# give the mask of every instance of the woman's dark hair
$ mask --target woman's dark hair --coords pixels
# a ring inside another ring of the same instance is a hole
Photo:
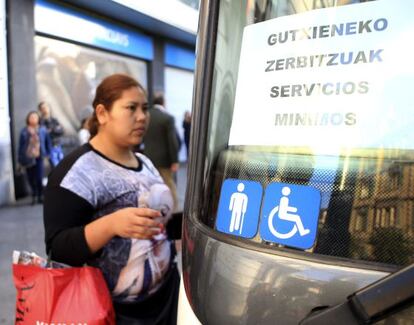
[[[133,78],[125,74],[114,74],[105,78],[98,86],[96,90],[95,98],[92,105],[94,109],[94,111],[89,121],[88,127],[92,138],[98,133],[99,123],[96,114],[96,108],[100,103],[104,106],[106,110],[110,111],[114,102],[120,98],[122,94],[122,92],[133,87],[137,87],[141,89],[145,94],[145,90],[139,82]]]
[[[26,116],[26,125],[29,125],[29,119],[32,114],[33,114],[37,115],[39,119],[39,124],[40,122],[40,116],[38,112],[36,111],[30,111]]]

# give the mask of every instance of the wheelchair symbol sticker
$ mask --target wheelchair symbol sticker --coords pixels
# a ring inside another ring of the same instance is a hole
[[[313,187],[298,185],[279,183],[271,183],[266,189],[264,198],[260,228],[260,232],[261,238],[267,241],[302,249],[307,249],[313,247],[316,237],[321,197],[319,191]]]
[[[250,238],[254,237],[256,235],[258,226],[260,211],[260,207],[262,196],[262,186],[257,182],[245,180],[228,179],[223,182],[220,197],[216,227],[221,232],[241,237]]]

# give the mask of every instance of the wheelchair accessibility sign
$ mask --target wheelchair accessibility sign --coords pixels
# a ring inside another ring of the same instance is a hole
[[[219,204],[216,228],[221,232],[247,238],[251,238],[255,236],[257,232],[260,212],[260,208],[263,190],[261,184],[253,181],[244,180],[226,179],[222,186]]]
[[[262,187],[260,183],[246,180],[226,179],[222,186],[217,216],[216,227],[220,232],[246,238],[252,238],[257,234],[258,226],[260,235],[263,240],[301,249],[307,249],[313,246],[315,241],[317,230],[321,197],[319,191],[314,187],[281,183],[272,183],[267,186],[264,196],[261,217],[259,226],[259,218],[262,201]]]
[[[320,204],[320,194],[318,190],[313,187],[298,185],[279,183],[271,183],[266,189],[263,203],[262,214],[259,231],[262,239],[272,242],[292,247],[303,249],[307,249],[312,247],[316,237]]]

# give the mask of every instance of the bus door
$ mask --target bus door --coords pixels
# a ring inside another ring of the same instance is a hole
[[[403,0],[354,1],[340,0],[272,0],[218,1],[208,0],[201,2],[193,108],[192,133],[183,229],[183,280],[187,299],[201,324],[296,324],[322,308],[339,305],[354,293],[414,262],[414,115],[411,110],[414,100],[414,61],[411,57],[411,42],[414,38],[414,2]],[[384,324],[414,324],[414,309],[409,307],[389,316],[382,314]],[[413,287],[406,277],[403,283]]]

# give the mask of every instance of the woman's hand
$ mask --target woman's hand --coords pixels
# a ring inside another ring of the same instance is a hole
[[[153,219],[159,218],[162,216],[159,211],[147,208],[124,208],[113,213],[108,216],[111,220],[111,227],[115,235],[126,238],[145,239],[150,239],[164,230],[164,225],[158,221]]]
[[[85,226],[85,235],[86,241],[91,253],[95,253],[111,240],[114,236],[118,236],[126,238],[145,239],[150,239],[164,230],[163,224],[153,219],[161,217],[161,213],[159,211],[147,208],[124,208],[106,216],[98,219]]]

